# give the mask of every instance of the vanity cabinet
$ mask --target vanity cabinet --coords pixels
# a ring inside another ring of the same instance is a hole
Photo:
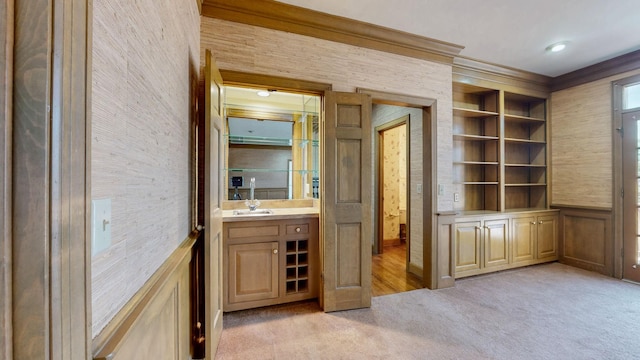
[[[453,236],[453,244],[455,264],[455,278],[459,278],[513,268],[557,260],[558,234],[558,210],[541,210],[536,211],[465,214],[459,215],[455,220]]]
[[[554,213],[545,213],[537,216],[520,216],[512,218],[513,250],[513,263],[525,263],[524,265],[537,262],[537,260],[551,259],[556,260],[558,255],[557,249],[558,215]]]
[[[509,257],[508,218],[489,218],[491,219],[463,220],[455,223],[455,231],[456,251],[455,262],[456,275],[466,274],[469,275],[480,273],[487,271],[486,269],[499,268],[509,264]]]
[[[224,221],[224,273],[223,278],[224,284],[223,311],[232,311],[315,298],[318,296],[319,278],[318,217],[304,217],[291,219],[242,221]]]

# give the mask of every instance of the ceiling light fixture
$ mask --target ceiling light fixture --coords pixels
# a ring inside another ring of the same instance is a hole
[[[266,97],[270,96],[270,92],[266,90],[262,90],[257,92],[257,95],[262,97]]]
[[[565,49],[567,45],[567,42],[565,41],[561,42],[558,42],[550,45],[546,47],[546,51],[549,52],[559,52]]]

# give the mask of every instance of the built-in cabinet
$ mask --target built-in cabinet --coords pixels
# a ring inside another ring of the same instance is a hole
[[[543,211],[502,213],[498,214],[481,214],[460,216],[456,217],[453,235],[455,267],[455,277],[457,278],[557,260],[558,228],[558,210],[545,210]]]
[[[462,83],[453,83],[453,161],[454,207],[457,213],[453,230],[453,243],[456,278],[549,261],[557,260],[558,212],[548,209],[547,170],[548,157],[547,150],[548,132],[546,98],[531,95],[525,90],[521,93],[495,88],[488,88]]]
[[[318,296],[319,263],[318,242],[318,217],[306,217],[283,220],[229,221],[224,223],[224,294],[223,307],[224,311],[232,311],[314,298]]]

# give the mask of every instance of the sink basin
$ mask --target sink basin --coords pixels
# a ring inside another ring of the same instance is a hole
[[[235,210],[233,211],[233,215],[264,215],[273,214],[273,211],[269,209],[257,209],[252,211],[247,209],[248,210]]]

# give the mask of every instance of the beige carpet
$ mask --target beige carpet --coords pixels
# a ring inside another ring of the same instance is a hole
[[[223,333],[216,359],[519,359],[640,359],[640,286],[556,263],[459,280],[454,288],[433,291],[424,289],[373,298],[372,308],[324,314],[314,302],[292,304],[225,314]]]

